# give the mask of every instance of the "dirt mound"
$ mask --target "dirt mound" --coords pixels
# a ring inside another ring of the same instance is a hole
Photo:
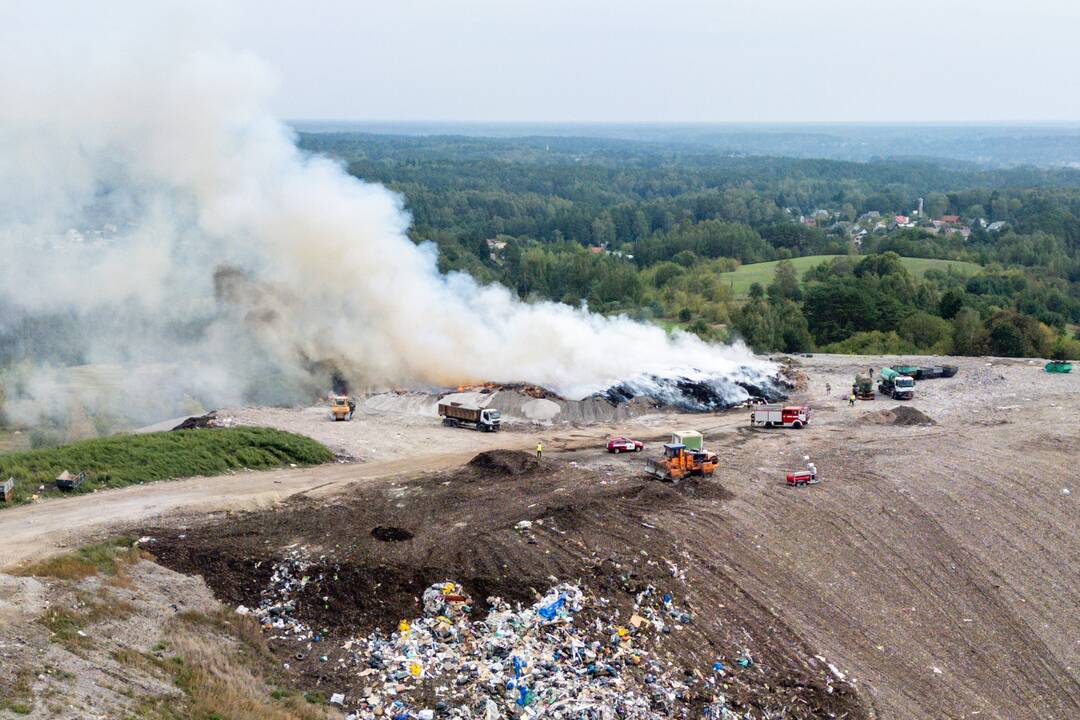
[[[918,409],[908,406],[897,406],[891,409],[878,411],[867,415],[867,421],[875,424],[905,426],[930,426],[936,424],[934,420]]]
[[[467,463],[470,467],[493,473],[508,475],[520,475],[536,468],[538,464],[536,459],[527,452],[514,450],[492,450],[479,453]]]

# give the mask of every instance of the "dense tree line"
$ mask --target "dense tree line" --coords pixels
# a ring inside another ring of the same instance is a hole
[[[413,219],[413,240],[438,244],[443,271],[467,271],[483,282],[500,281],[527,298],[544,298],[675,325],[715,340],[738,334],[758,350],[804,351],[817,348],[846,352],[924,352],[1018,355],[1080,354],[1072,337],[1080,320],[1080,171],[1025,168],[982,170],[924,161],[859,163],[767,157],[733,157],[702,147],[586,138],[515,138],[406,137],[330,133],[302,135],[302,148],[336,157],[358,178],[383,183],[402,194]],[[853,246],[848,223],[873,210],[885,218],[911,211],[922,197],[926,216],[959,215],[971,229],[970,236],[921,228],[878,228]],[[799,277],[791,264],[781,263],[772,283],[751,289],[750,298],[735,298],[720,274],[739,265],[810,255],[838,255]],[[900,261],[900,257],[964,260],[983,266],[975,276],[931,271],[916,279]],[[1002,221],[1007,225],[992,232],[983,225]],[[799,222],[816,213],[821,223]]]

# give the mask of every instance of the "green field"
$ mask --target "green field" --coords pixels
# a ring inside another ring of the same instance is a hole
[[[121,435],[82,441],[59,447],[0,454],[0,481],[15,478],[15,502],[25,502],[33,495],[57,495],[54,480],[64,469],[74,474],[85,471],[86,479],[77,492],[84,493],[95,489],[121,487],[137,483],[183,477],[216,475],[239,469],[267,469],[291,464],[302,465],[320,464],[334,459],[331,451],[311,438],[269,428],[239,427],[189,430],[132,435]]]
[[[752,284],[756,282],[765,287],[772,281],[778,261],[742,265],[735,272],[721,273],[721,279],[733,290],[736,297],[746,297]],[[929,269],[945,270],[950,267],[959,272],[966,274],[973,274],[981,268],[978,264],[961,261],[915,258],[901,258],[903,264],[913,276],[920,278]],[[793,258],[791,261],[800,277],[809,269],[833,258],[843,256],[823,255]]]

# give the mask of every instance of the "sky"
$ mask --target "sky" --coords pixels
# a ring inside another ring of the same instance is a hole
[[[397,121],[642,122],[1075,122],[1079,120],[1080,4],[1072,0],[902,0],[428,0],[315,0],[303,3],[239,0],[227,21],[229,41],[262,57],[278,74],[280,85],[274,108],[285,118]]]

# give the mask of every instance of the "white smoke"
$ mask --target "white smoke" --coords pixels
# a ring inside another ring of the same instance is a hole
[[[502,286],[480,286],[465,274],[440,275],[434,245],[412,243],[402,199],[381,186],[357,181],[330,160],[306,156],[295,147],[293,133],[267,109],[274,86],[271,73],[253,57],[223,49],[205,23],[134,6],[83,4],[43,11],[28,3],[5,20],[0,48],[0,337],[19,339],[23,374],[40,378],[43,363],[107,363],[128,368],[169,368],[135,385],[145,405],[160,413],[189,397],[217,405],[249,399],[282,401],[302,397],[336,368],[353,386],[454,385],[479,381],[521,381],[544,385],[570,397],[581,397],[631,377],[689,367],[715,376],[768,368],[743,347],[721,347],[624,318],[609,318],[555,303],[524,304]]]

